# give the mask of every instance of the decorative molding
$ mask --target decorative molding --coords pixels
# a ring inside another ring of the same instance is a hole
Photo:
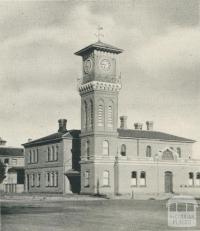
[[[78,90],[79,88],[79,91],[80,95],[96,90],[100,91],[104,91],[119,92],[121,88],[121,84],[120,81],[115,83],[104,82],[98,81],[92,81],[82,85],[80,83]]]

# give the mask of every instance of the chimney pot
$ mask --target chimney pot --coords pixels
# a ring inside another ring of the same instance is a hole
[[[142,130],[142,128],[143,124],[141,123],[134,123],[134,126],[135,130]]]
[[[152,131],[153,129],[153,121],[146,121],[147,130]]]
[[[66,128],[67,120],[66,119],[60,119],[58,120],[59,126],[58,132],[64,132],[68,129]]]
[[[120,128],[122,129],[126,129],[127,127],[127,116],[120,116]]]

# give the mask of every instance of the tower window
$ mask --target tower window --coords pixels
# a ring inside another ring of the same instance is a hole
[[[109,142],[106,140],[104,140],[103,143],[103,155],[108,156],[109,154]]]
[[[113,127],[113,111],[112,106],[108,106],[108,127]]]
[[[103,174],[103,186],[109,186],[109,171],[104,171]]]
[[[94,114],[93,109],[94,111],[93,107],[93,103],[91,99],[90,106],[90,127],[93,128],[93,127],[94,117],[93,119]]]
[[[177,149],[178,157],[181,158],[181,148],[179,146]]]
[[[87,109],[87,104],[88,103],[84,102],[84,113],[83,117],[85,117],[83,119],[84,121],[83,122],[85,130],[87,127],[87,111],[88,107]]]
[[[150,147],[149,144],[146,148],[146,157],[151,157],[152,155],[151,145]]]
[[[137,186],[137,172],[135,171],[134,170],[131,174],[131,186]]]
[[[98,126],[103,126],[103,119],[104,121],[103,114],[103,106],[101,103],[98,107]]]
[[[126,156],[126,146],[127,145],[123,144],[121,146],[121,156]]]

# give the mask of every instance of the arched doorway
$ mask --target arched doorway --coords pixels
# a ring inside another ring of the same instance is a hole
[[[173,191],[173,176],[172,172],[168,171],[166,171],[165,174],[165,193],[172,193]]]

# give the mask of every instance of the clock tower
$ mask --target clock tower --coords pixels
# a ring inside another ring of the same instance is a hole
[[[82,57],[82,68],[83,76],[79,84],[79,91],[81,98],[81,179],[81,193],[106,193],[113,192],[114,186],[114,172],[113,168],[117,151],[117,139],[118,135],[117,131],[118,117],[118,94],[121,88],[121,84],[120,79],[116,72],[116,58],[118,54],[122,53],[123,50],[99,41],[86,47],[75,53],[77,55]]]

